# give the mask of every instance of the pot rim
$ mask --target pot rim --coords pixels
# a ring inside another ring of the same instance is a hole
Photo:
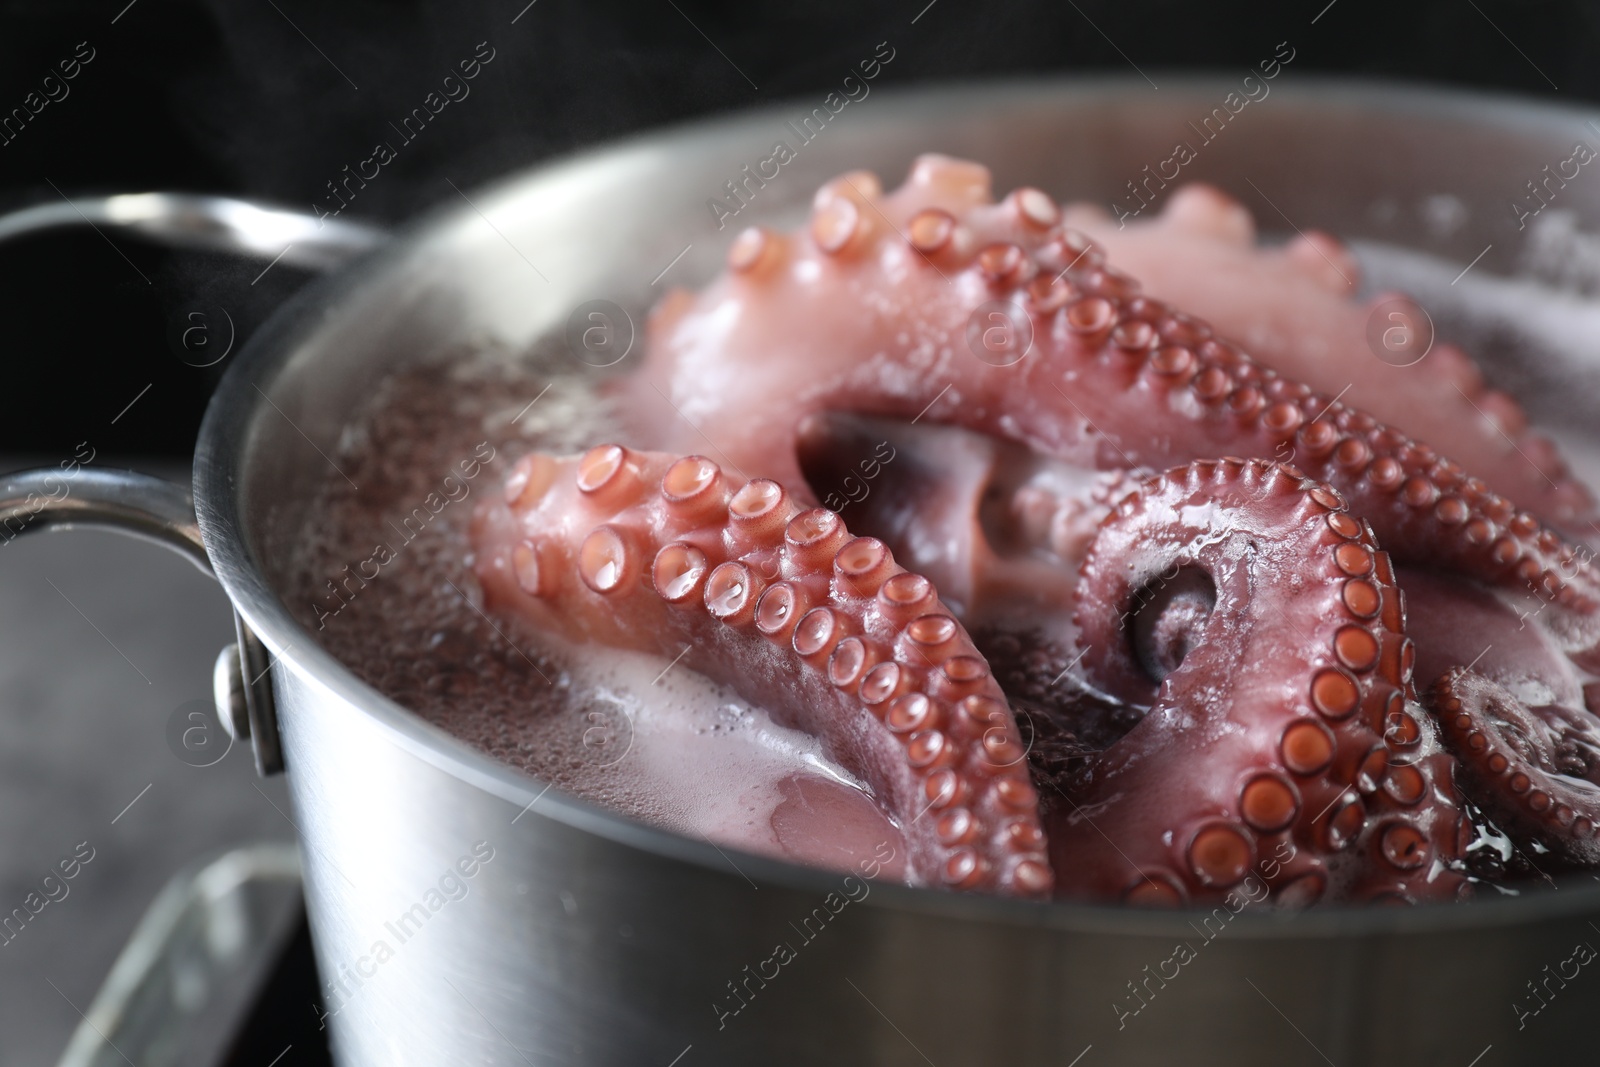
[[[256,415],[295,350],[315,333],[326,312],[434,232],[478,215],[472,209],[445,202],[404,223],[391,241],[297,291],[243,346],[209,402],[197,439],[193,489],[199,526],[216,575],[236,609],[278,660],[369,717],[397,744],[434,767],[527,810],[618,844],[729,875],[727,854],[717,846],[634,821],[564,792],[494,759],[382,694],[333,657],[293,615],[257,568],[241,533],[239,485]],[[1557,891],[1537,890],[1522,896],[1405,908],[1345,907],[1293,912],[1242,911],[1228,928],[1235,937],[1328,937],[1429,932],[1524,924],[1600,912],[1600,884],[1574,884],[1582,875],[1569,876]],[[1362,79],[1305,76],[1275,90],[1321,110],[1397,112],[1476,125],[1509,125],[1566,130],[1583,120],[1580,108],[1502,94]],[[1154,937],[1192,934],[1188,921],[1203,910],[1147,911],[1111,904],[1068,901],[1028,902],[874,882],[873,905],[952,919],[1024,928]],[[884,88],[887,109],[995,106],[1047,99],[1120,98],[1149,92],[1145,79],[1130,75],[1091,75],[942,82],[931,87]],[[762,130],[791,100],[771,105],[649,130],[502,176],[477,190],[473,200],[482,204],[530,182],[593,166],[604,159],[657,148],[680,152],[697,140],[719,139],[743,126]],[[740,851],[738,871],[773,886],[821,894],[836,889],[843,874]],[[1161,81],[1176,93],[1212,96],[1233,89],[1237,79],[1205,73],[1166,75]]]

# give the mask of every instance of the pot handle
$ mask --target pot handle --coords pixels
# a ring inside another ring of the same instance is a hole
[[[0,549],[22,534],[44,529],[107,528],[161,544],[182,554],[205,574],[213,573],[200,533],[191,492],[182,485],[130,470],[82,470],[74,461],[71,473],[55,468],[37,468],[0,476]],[[284,769],[266,649],[235,610],[237,642],[221,650],[214,671],[214,695],[222,725],[233,738],[251,741],[258,774],[267,777]]]
[[[314,270],[333,268],[385,241],[384,231],[363,223],[317,216],[233,198],[189,193],[148,192],[79,198],[33,206],[0,216],[0,243],[55,229],[86,226],[118,229],[176,248],[228,252]],[[195,515],[192,494],[186,487],[132,471],[81,469],[75,460],[71,469],[39,468],[0,476],[0,548],[24,532],[85,526],[109,528],[156,542],[180,552],[207,574],[212,572]],[[214,693],[222,725],[236,739],[250,739],[258,773],[264,777],[284,770],[266,649],[235,610],[237,641],[220,652],[214,671]]]

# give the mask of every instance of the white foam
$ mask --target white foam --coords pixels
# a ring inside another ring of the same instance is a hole
[[[582,790],[650,798],[649,820],[683,834],[716,839],[719,843],[771,854],[785,854],[773,827],[773,814],[784,799],[778,783],[798,775],[817,775],[868,796],[868,788],[825,754],[817,738],[774,722],[767,712],[682,664],[666,667],[658,656],[606,649],[602,652],[567,645],[559,650],[575,689],[616,710],[602,728],[613,736],[602,744],[589,743],[590,763],[578,776],[606,776],[610,783],[588,782]]]

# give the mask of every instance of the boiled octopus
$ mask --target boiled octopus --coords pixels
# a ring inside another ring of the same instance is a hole
[[[1600,662],[1600,587],[1584,532],[1595,533],[1593,499],[1508,397],[1490,390],[1461,350],[1441,344],[1415,367],[1388,366],[1368,350],[1356,263],[1335,239],[1311,232],[1282,248],[1259,248],[1246,210],[1203,185],[1177,190],[1159,217],[1118,229],[1100,212],[1024,187],[995,202],[984,166],[926,155],[892,194],[869,172],[848,173],[818,190],[808,225],[793,234],[753,226],[731,241],[725,273],[700,292],[675,291],[652,313],[643,365],[609,383],[629,439],[574,456],[527,455],[474,520],[475,566],[488,610],[546,632],[669,658],[686,643],[686,663],[818,739],[905,832],[914,883],[1029,898],[1063,897],[1171,906],[1214,902],[1254,875],[1278,905],[1453,900],[1527,874],[1600,865],[1600,733],[1584,685]]]

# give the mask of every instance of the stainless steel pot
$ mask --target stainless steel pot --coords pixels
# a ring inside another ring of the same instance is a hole
[[[1600,887],[1585,877],[1556,891],[1459,907],[1240,914],[1229,921],[1078,905],[1037,906],[876,884],[809,938],[799,929],[841,878],[645,828],[560,794],[427,725],[367,686],[327,654],[280,599],[292,546],[307,522],[308,487],[325,474],[349,414],[394,367],[488,338],[519,348],[564,328],[570,311],[588,299],[611,299],[638,317],[667,283],[707,279],[727,242],[705,202],[792,132],[783,124],[813,106],[804,102],[642,137],[512,177],[442,208],[384,247],[299,296],[250,341],[213,398],[197,446],[193,518],[184,492],[129,475],[79,473],[63,499],[40,502],[48,471],[12,477],[0,489],[0,522],[102,522],[166,539],[215,571],[240,615],[245,663],[222,663],[222,701],[270,770],[280,736],[301,841],[314,940],[324,978],[346,986],[327,1022],[341,1064],[989,1063],[1530,1064],[1591,1046],[1584,1007],[1600,990],[1589,973],[1543,983],[1570,967],[1575,943],[1600,944]],[[1479,267],[1508,265],[1520,242],[1509,200],[1589,132],[1579,111],[1455,93],[1310,80],[1288,70],[1183,171],[1237,193],[1269,228],[1313,228],[1408,245],[1465,262],[1491,244]],[[1066,197],[1113,201],[1233,90],[1237,79],[1162,79],[1157,92],[1143,79],[1059,80],[874,93],[845,112],[739,212],[738,224],[793,218],[822,179],[862,166],[896,182],[915,154],[932,149],[988,161],[1001,190],[1026,181]],[[1600,182],[1574,182],[1561,194],[1585,221],[1600,221]],[[1430,227],[1427,197],[1456,197],[1460,225],[1445,235]],[[452,870],[467,895],[415,916]],[[768,961],[781,941],[797,951],[774,975]],[[1180,941],[1194,958],[1171,964]]]

